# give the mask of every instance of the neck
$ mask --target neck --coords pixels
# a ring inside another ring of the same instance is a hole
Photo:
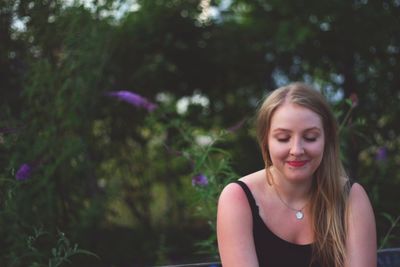
[[[283,199],[286,203],[290,205],[292,204],[296,206],[303,206],[300,204],[306,204],[310,197],[311,181],[295,183],[293,183],[283,178],[283,174],[274,168],[272,166],[267,172],[270,176],[269,178],[271,182],[270,186],[274,188],[279,197]]]

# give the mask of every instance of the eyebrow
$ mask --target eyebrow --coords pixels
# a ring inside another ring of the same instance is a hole
[[[283,128],[276,128],[275,130],[274,128],[272,132],[281,132],[279,131],[286,132],[291,132],[291,130]],[[308,129],[307,127],[304,131],[304,132],[313,131],[311,130],[316,130],[320,132],[321,132],[321,129],[318,127],[310,127]]]

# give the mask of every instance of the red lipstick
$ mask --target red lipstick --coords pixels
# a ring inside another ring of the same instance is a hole
[[[295,161],[287,161],[287,164],[291,166],[292,167],[301,167],[305,165],[308,161],[306,160],[297,160]]]

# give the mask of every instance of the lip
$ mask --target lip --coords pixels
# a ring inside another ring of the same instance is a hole
[[[296,160],[294,161],[287,161],[287,164],[292,167],[301,167],[308,163],[308,160]]]

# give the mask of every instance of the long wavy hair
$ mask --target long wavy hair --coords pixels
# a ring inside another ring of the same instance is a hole
[[[339,150],[338,129],[337,122],[331,110],[329,105],[323,95],[308,85],[300,82],[296,82],[274,90],[264,101],[260,107],[257,114],[256,125],[257,137],[262,153],[267,172],[272,163],[268,146],[268,136],[272,116],[277,108],[287,102],[299,105],[313,111],[321,117],[325,138],[325,142],[323,156],[322,160],[314,175],[311,188],[310,205],[311,219],[314,236],[312,262],[317,261],[323,266],[343,267],[345,262],[346,252],[345,243],[346,239],[347,203],[349,188],[348,178],[340,160]]]

